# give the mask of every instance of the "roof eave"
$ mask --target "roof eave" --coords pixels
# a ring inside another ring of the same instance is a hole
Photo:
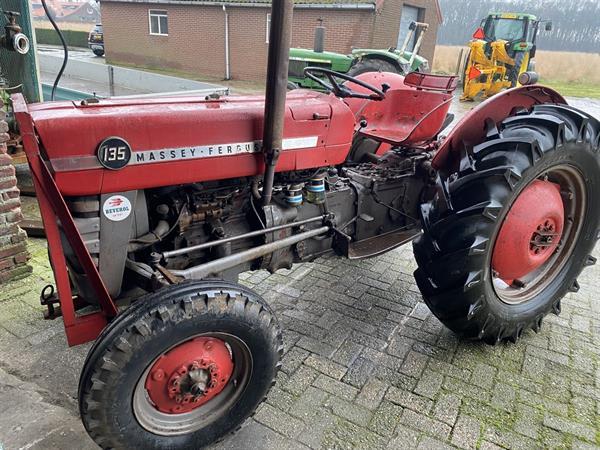
[[[100,2],[121,3],[133,3],[156,4],[168,4],[194,6],[227,6],[242,7],[265,8],[271,8],[271,3],[246,2],[224,1],[219,2],[196,0],[192,1],[188,0],[99,0]],[[294,5],[294,9],[325,9],[348,10],[375,10],[375,3],[298,3]]]

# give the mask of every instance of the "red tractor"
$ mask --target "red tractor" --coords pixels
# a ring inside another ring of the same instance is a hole
[[[62,315],[70,346],[96,339],[82,370],[79,388],[80,413],[89,435],[103,448],[201,448],[236,430],[255,410],[274,383],[283,349],[280,329],[272,310],[258,294],[236,282],[239,272],[261,269],[273,271],[332,252],[347,258],[368,258],[412,241],[418,268],[414,274],[427,305],[446,326],[465,338],[493,343],[518,339],[526,329],[538,330],[547,313],[559,313],[562,296],[578,290],[577,275],[596,260],[590,254],[600,235],[600,121],[570,106],[557,92],[537,84],[509,90],[477,106],[443,140],[437,136],[447,124],[456,77],[412,74],[366,73],[355,78],[320,68],[308,68],[306,73],[330,92],[286,91],[292,0],[275,0],[273,6],[266,98],[255,96],[204,98],[111,99],[26,105],[22,96],[14,95],[12,105],[33,176],[46,231],[57,292],[50,287],[41,294],[51,316]]]

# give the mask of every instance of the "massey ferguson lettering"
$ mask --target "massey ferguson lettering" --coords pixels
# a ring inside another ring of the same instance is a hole
[[[135,152],[131,164],[140,164],[202,158],[234,155],[246,153],[255,153],[260,152],[260,142],[247,142],[245,143],[223,144],[219,145],[201,146],[181,148]]]

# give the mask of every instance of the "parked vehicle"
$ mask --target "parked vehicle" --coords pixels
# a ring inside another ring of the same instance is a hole
[[[43,219],[57,288],[47,287],[41,297],[50,318],[62,315],[70,346],[96,339],[84,363],[78,393],[81,417],[88,433],[102,448],[199,449],[238,429],[262,401],[275,381],[283,351],[282,334],[273,310],[257,293],[236,282],[241,271],[264,269],[274,272],[331,252],[350,259],[373,257],[412,241],[418,267],[414,276],[428,306],[445,325],[463,337],[493,344],[506,340],[516,341],[528,329],[539,330],[547,313],[559,313],[563,295],[579,290],[577,278],[583,268],[597,262],[590,254],[600,236],[600,121],[568,105],[562,95],[547,87],[527,85],[501,93],[475,107],[441,140],[458,77],[411,73],[405,77],[390,72],[368,72],[353,76],[323,68],[305,67],[304,74],[328,92],[293,90],[286,94],[287,56],[293,0],[273,1],[266,96],[99,99],[27,105],[20,93],[12,96],[12,107],[31,170]]]
[[[103,56],[105,52],[104,48],[104,44],[103,31],[102,24],[96,24],[89,34],[88,39],[88,44],[90,48],[96,56]]]
[[[470,43],[465,65],[462,100],[473,100],[480,94],[488,98],[504,89],[532,81],[537,81],[534,59],[537,47],[536,43],[540,24],[544,22],[530,14],[514,13],[492,13],[482,21],[482,25],[476,30]],[[551,22],[545,20],[545,31],[550,31],[552,27]]]
[[[412,22],[409,27],[409,31],[401,48],[375,49],[353,49],[350,55],[341,54],[324,50],[325,27],[321,25],[316,27],[314,49],[291,48],[289,54],[289,81],[298,87],[323,90],[322,86],[310,78],[304,75],[304,68],[309,67],[319,67],[354,76],[367,72],[379,72],[383,71],[407,75],[411,71],[427,72],[429,68],[427,59],[418,54],[424,34],[428,27],[427,23]],[[414,48],[409,51],[409,41],[414,40],[415,32],[418,36]]]

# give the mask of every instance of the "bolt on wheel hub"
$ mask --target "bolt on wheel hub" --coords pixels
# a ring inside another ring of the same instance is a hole
[[[498,278],[502,279],[509,285],[536,270],[546,262],[558,247],[561,238],[564,225],[564,206],[560,191],[560,186],[549,181],[535,180],[521,192],[509,211],[503,223],[495,243],[492,261],[492,268]]]
[[[145,388],[155,408],[162,412],[172,414],[179,414],[188,412],[204,404],[219,394],[228,383],[234,368],[229,350],[222,340],[209,337],[199,337],[183,343],[168,351],[157,360],[150,370],[145,382]]]

